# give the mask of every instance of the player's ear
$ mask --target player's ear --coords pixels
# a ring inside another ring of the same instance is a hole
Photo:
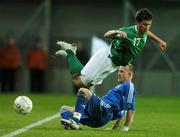
[[[131,72],[129,72],[129,76],[132,78],[133,77],[133,73]]]

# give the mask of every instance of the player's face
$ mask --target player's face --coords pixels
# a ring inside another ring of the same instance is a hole
[[[118,73],[118,82],[125,82],[130,81],[131,77],[130,73],[128,68],[124,66],[120,66]]]
[[[147,33],[149,30],[151,26],[152,22],[152,20],[144,20],[141,22],[137,22],[137,27],[139,32],[143,33]]]

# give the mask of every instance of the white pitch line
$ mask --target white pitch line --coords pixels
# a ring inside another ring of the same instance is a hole
[[[14,131],[9,133],[2,136],[0,137],[13,137],[29,130],[30,130],[30,129],[43,124],[44,123],[45,123],[54,119],[58,117],[59,116],[59,112],[58,114],[53,115],[38,121],[29,125]]]

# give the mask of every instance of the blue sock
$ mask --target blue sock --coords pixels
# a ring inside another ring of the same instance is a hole
[[[60,116],[64,119],[69,119],[73,117],[73,113],[68,111],[69,110],[67,110],[63,108],[60,110]]]
[[[73,120],[77,123],[79,123],[81,116],[81,115],[84,111],[88,102],[88,101],[85,96],[83,92],[81,91],[79,91],[78,94],[76,102],[75,111],[74,115],[73,116]]]

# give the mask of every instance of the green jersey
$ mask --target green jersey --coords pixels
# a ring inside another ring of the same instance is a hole
[[[113,63],[118,66],[123,65],[123,66],[128,64],[132,62],[135,56],[139,54],[143,49],[145,46],[146,41],[147,37],[147,34],[143,34],[139,35],[138,33],[137,26],[135,25],[133,26],[120,28],[119,31],[123,31],[127,33],[127,38],[122,38],[118,36],[114,36],[112,41],[111,44],[111,53],[110,58],[111,58]]]

